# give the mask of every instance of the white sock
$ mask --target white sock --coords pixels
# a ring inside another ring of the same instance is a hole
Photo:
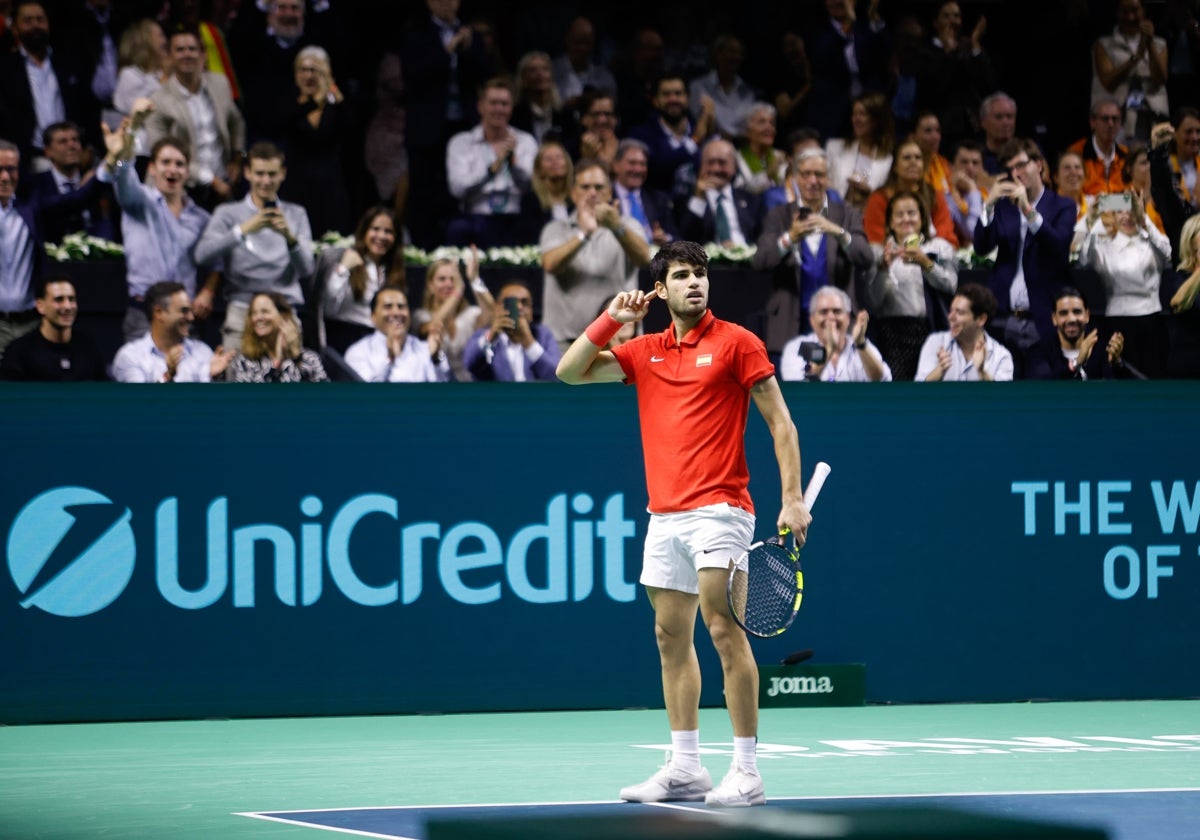
[[[698,773],[702,768],[699,750],[699,730],[673,731],[671,732],[672,746],[672,755],[671,762],[673,766],[690,773]]]
[[[734,736],[734,764],[738,766],[743,770],[752,773],[757,773],[756,752],[757,737],[738,737]]]

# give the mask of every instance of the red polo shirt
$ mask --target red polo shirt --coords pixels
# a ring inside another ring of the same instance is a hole
[[[642,336],[612,350],[629,384],[636,385],[650,509],[653,513],[681,512],[725,502],[750,512],[754,511],[748,488],[749,475],[745,459],[744,438],[752,386],[775,372],[760,338],[738,325],[716,319],[709,310],[681,342],[676,341],[673,324],[661,333]]]

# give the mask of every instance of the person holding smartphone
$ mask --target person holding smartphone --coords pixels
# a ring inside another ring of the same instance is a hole
[[[519,281],[513,280],[500,287],[498,302],[494,304],[492,326],[478,329],[468,342],[464,354],[464,365],[474,379],[512,382],[553,381],[560,356],[558,344],[549,328],[544,325],[533,322],[533,299],[529,288]]]
[[[974,245],[977,254],[997,249],[995,266],[989,278],[989,287],[998,302],[994,318],[988,318],[988,331],[1015,352],[1014,356],[1019,359],[1024,351],[1055,331],[1051,322],[1054,294],[1068,279],[1069,253],[1076,216],[1076,204],[1046,188],[1044,180],[1045,160],[1036,142],[1018,137],[1000,149],[999,158],[1004,172],[990,190],[975,230]]]
[[[1169,271],[1172,252],[1170,242],[1146,217],[1140,197],[1129,192],[1098,195],[1087,216],[1088,230],[1081,247],[1080,264],[1094,269],[1100,277],[1107,298],[1101,328],[1100,341],[1105,344],[1114,333],[1122,333],[1126,340],[1125,360],[1149,378],[1162,378],[1166,373],[1169,348],[1166,321],[1159,293],[1165,271]]]
[[[222,330],[225,346],[239,346],[251,298],[258,292],[279,291],[299,315],[305,301],[301,283],[315,271],[311,229],[307,212],[303,206],[279,200],[278,192],[286,176],[284,152],[270,142],[257,143],[248,151],[244,174],[251,189],[244,199],[218,205],[195,247],[194,258],[198,264],[220,263],[225,277],[228,302]]]
[[[793,159],[793,179],[797,195],[794,201],[772,208],[766,215],[752,264],[756,270],[774,271],[777,290],[769,300],[766,343],[769,353],[777,358],[784,344],[808,325],[809,305],[813,295],[821,286],[834,285],[853,294],[855,272],[868,268],[873,261],[872,251],[864,232],[861,213],[849,205],[829,202],[830,165],[827,153],[819,147],[810,147],[799,152]]]

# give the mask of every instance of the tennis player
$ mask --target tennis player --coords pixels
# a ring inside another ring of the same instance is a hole
[[[557,368],[558,377],[571,385],[621,381],[636,385],[644,451],[650,516],[641,577],[654,610],[665,702],[672,736],[672,753],[666,765],[645,782],[620,790],[621,799],[635,802],[700,801],[716,806],[747,806],[765,803],[764,786],[756,764],[759,672],[747,639],[728,611],[726,586],[730,565],[746,551],[753,539],[755,520],[743,445],[749,403],[752,398],[770,428],[781,475],[782,503],[777,525],[789,527],[802,545],[811,518],[802,496],[798,436],[762,341],[740,326],[716,319],[707,308],[709,285],[706,251],[696,243],[678,240],[661,248],[649,266],[654,292],[621,292],[564,354]],[[694,644],[694,627],[698,609],[722,663],[725,694],[734,733],[734,757],[730,771],[716,788],[700,760],[698,727],[701,675]],[[642,321],[655,298],[665,299],[673,323],[662,333],[640,336],[611,350],[601,350],[623,324]]]

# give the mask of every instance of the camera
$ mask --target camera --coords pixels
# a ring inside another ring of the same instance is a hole
[[[815,365],[823,365],[826,361],[826,349],[820,342],[814,342],[802,341],[799,346],[798,354],[809,363]]]

